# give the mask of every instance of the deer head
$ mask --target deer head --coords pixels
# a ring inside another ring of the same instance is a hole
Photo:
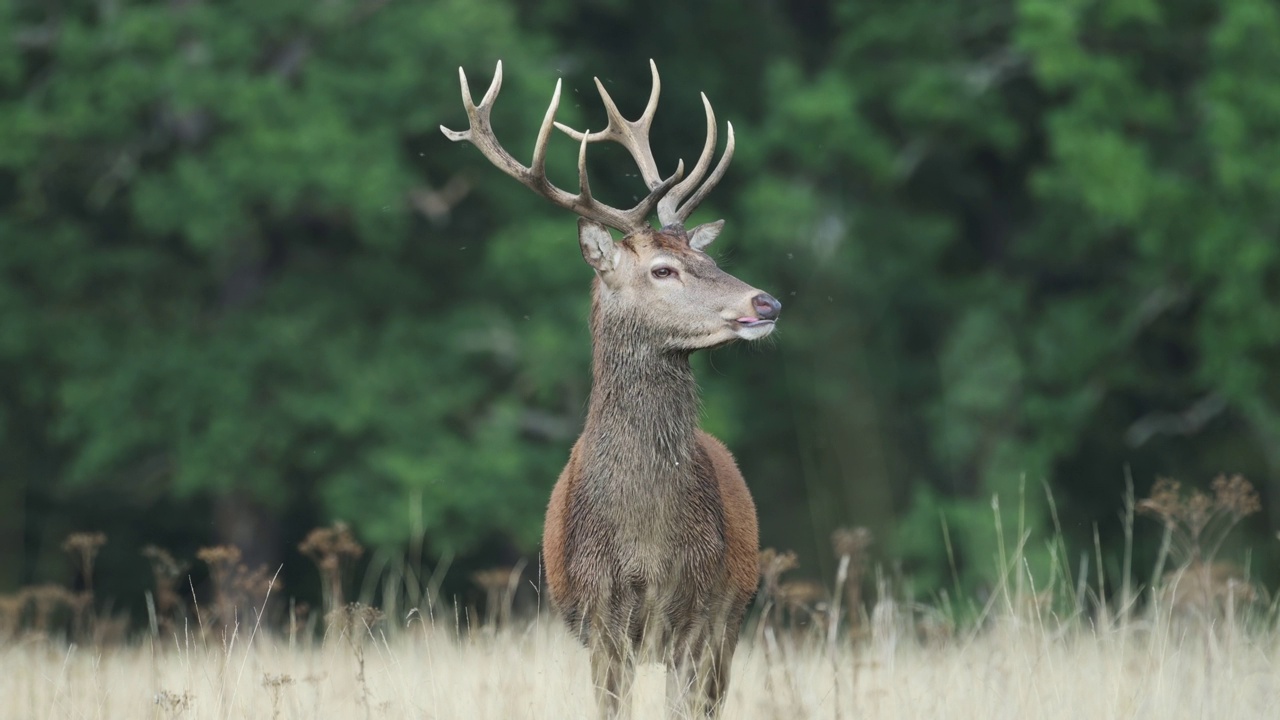
[[[687,233],[678,225],[669,225],[658,231],[643,228],[615,243],[606,227],[585,218],[579,220],[579,238],[584,258],[597,272],[596,302],[600,316],[623,324],[649,343],[665,349],[689,351],[717,346],[737,339],[754,340],[768,336],[780,311],[780,302],[718,268],[714,260],[695,246],[699,236]],[[713,232],[706,225],[695,232]]]
[[[597,272],[596,305],[598,316],[632,330],[635,340],[673,351],[689,351],[720,345],[737,339],[756,340],[771,334],[782,305],[773,297],[720,270],[704,250],[723,230],[723,219],[685,230],[684,222],[726,172],[736,146],[731,122],[724,154],[708,177],[717,142],[715,114],[704,93],[702,97],[707,119],[707,140],[697,163],[686,179],[682,159],[673,174],[665,178],[660,175],[648,139],[662,84],[655,65],[651,59],[652,89],[646,108],[638,120],[625,120],[598,78],[594,79],[609,117],[607,128],[598,132],[580,132],[555,121],[562,86],[559,80],[537,137],[530,166],[523,166],[497,142],[489,119],[502,83],[502,65],[499,60],[493,80],[479,105],[474,104],[463,69],[459,69],[463,102],[471,125],[467,131],[440,129],[450,140],[471,142],[498,168],[558,206],[579,214],[579,241],[584,259]],[[624,145],[635,161],[650,193],[634,207],[624,211],[604,204],[591,195],[586,166],[587,145],[602,140]],[[579,142],[579,189],[575,195],[552,185],[544,172],[547,146],[553,125]],[[647,219],[655,211],[663,228],[654,230]],[[622,240],[614,241],[609,228],[623,233]]]

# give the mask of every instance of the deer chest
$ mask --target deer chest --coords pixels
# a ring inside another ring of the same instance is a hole
[[[704,483],[676,484],[665,477],[656,481],[613,484],[604,503],[599,496],[574,503],[579,514],[574,523],[577,530],[571,543],[569,563],[595,575],[606,568],[611,581],[626,584],[640,583],[649,586],[716,577],[722,574],[726,548],[721,507],[714,487]]]

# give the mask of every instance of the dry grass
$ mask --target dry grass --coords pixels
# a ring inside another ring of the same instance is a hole
[[[82,718],[587,718],[593,716],[586,654],[553,620],[544,619],[497,632],[487,629],[462,638],[452,629],[414,622],[389,638],[376,626],[353,627],[351,636],[334,629],[323,643],[290,646],[289,640],[267,634],[235,633],[224,644],[178,635],[160,646],[142,645],[99,651],[35,640],[0,646],[0,696],[5,718]],[[746,642],[738,654],[725,718],[1135,718],[1273,718],[1280,691],[1280,643],[1272,630],[1246,631],[1237,626],[1130,621],[1112,630],[1092,631],[1079,619],[1063,630],[1009,615],[994,621],[981,633],[932,645],[919,643],[901,627],[879,632],[866,644],[839,643],[834,653],[824,641],[792,640],[766,633],[764,642]],[[660,668],[642,667],[635,699],[638,718],[663,718]]]
[[[981,608],[967,602],[969,620],[956,622],[954,602],[943,595],[939,608],[903,603],[877,572],[875,603],[864,600],[872,538],[864,529],[841,529],[831,538],[839,566],[833,585],[783,578],[798,567],[795,554],[767,549],[760,556],[763,580],[754,622],[744,629],[724,714],[725,719],[858,718],[1104,719],[1109,718],[1273,718],[1280,698],[1280,605],[1241,568],[1218,557],[1224,538],[1242,518],[1258,510],[1257,496],[1244,478],[1219,478],[1211,495],[1163,481],[1142,502],[1126,497],[1126,538],[1132,538],[1134,512],[1155,517],[1164,534],[1149,586],[1093,587],[1102,553],[1072,578],[1061,536],[1052,545],[1056,569],[1048,586],[1036,590],[1020,553],[1027,536],[997,559],[1003,580]],[[326,613],[309,613],[302,603],[290,602],[286,621],[260,625],[252,620],[279,601],[274,576],[245,568],[235,547],[202,548],[214,584],[213,607],[189,613],[173,588],[185,567],[163,550],[146,549],[156,580],[149,634],[131,644],[122,643],[124,620],[93,613],[93,560],[105,536],[73,535],[67,546],[89,591],[76,593],[48,584],[0,597],[0,718],[31,720],[71,718],[185,719],[578,718],[595,717],[587,654],[546,611],[519,621],[511,603],[524,566],[477,572],[471,579],[486,595],[484,623],[471,607],[429,617],[396,608],[438,607],[437,581],[394,566],[382,577],[384,608],[344,602],[344,577],[363,550],[344,525],[315,530],[302,545],[324,580]],[[633,698],[638,718],[663,718],[665,681],[658,666],[642,666]],[[1124,577],[1129,577],[1130,547],[1126,542]],[[323,623],[323,639],[314,639],[314,624]]]

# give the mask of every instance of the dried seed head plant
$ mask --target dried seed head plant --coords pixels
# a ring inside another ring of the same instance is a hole
[[[177,584],[185,575],[189,567],[187,563],[176,560],[171,553],[155,545],[145,545],[140,553],[148,560],[152,572],[154,587],[154,600],[156,616],[157,630],[166,636],[174,627],[175,620],[182,605],[181,598],[177,590]]]
[[[215,617],[224,627],[232,627],[235,623],[235,610],[230,591],[230,581],[241,558],[241,552],[237,547],[224,545],[200,548],[197,552],[197,558],[208,566],[213,593],[213,605]]]
[[[783,612],[787,627],[793,634],[807,627],[812,630],[825,628],[829,605],[827,588],[821,583],[810,579],[799,579],[782,582],[778,590],[778,601]]]
[[[797,554],[792,551],[778,551],[773,548],[765,548],[759,552],[759,570],[761,579],[760,590],[760,599],[763,604],[758,629],[761,634],[776,624],[781,607],[781,574],[799,567]]]
[[[311,605],[306,602],[291,598],[290,605],[287,617],[287,624],[285,629],[289,638],[293,639],[299,634],[305,631],[311,618]]]
[[[161,689],[154,697],[154,705],[169,718],[179,718],[193,705],[194,695],[188,691],[179,693]]]
[[[1229,514],[1238,521],[1261,510],[1261,502],[1258,494],[1250,482],[1238,474],[1229,477],[1221,476],[1216,477],[1211,485],[1214,492],[1216,506]]]
[[[33,609],[31,621],[31,629],[36,635],[44,636],[51,632],[55,615],[60,608],[70,608],[74,600],[74,595],[66,589],[60,586],[52,584],[43,584],[25,588],[23,592]]]
[[[77,532],[67,536],[62,545],[62,549],[70,555],[77,564],[77,570],[81,575],[87,592],[93,594],[93,571],[96,558],[101,548],[107,541],[107,536],[100,532]]]
[[[837,574],[837,587],[842,586],[850,637],[856,640],[865,635],[864,610],[862,606],[862,585],[870,564],[870,548],[873,542],[873,536],[870,530],[864,527],[838,528],[832,534],[832,546],[839,563]],[[838,622],[838,614],[832,621]]]
[[[277,720],[281,717],[282,703],[284,690],[295,683],[294,677],[287,674],[273,674],[263,673],[262,684],[271,697],[272,713],[272,720]]]
[[[264,564],[252,570],[241,562],[242,555],[240,550],[234,546],[224,545],[202,548],[197,551],[197,558],[209,567],[214,596],[214,606],[215,616],[225,629],[234,627],[237,623],[238,612],[242,609],[246,611],[265,611],[266,601],[273,591],[279,591],[283,586],[277,577]]]
[[[358,602],[354,602],[331,611],[325,616],[329,626],[329,633],[345,639],[356,661],[356,681],[360,690],[359,701],[365,710],[366,718],[371,716],[372,693],[369,686],[366,673],[365,650],[365,640],[373,637],[374,630],[384,618],[383,613],[377,608]]]
[[[358,602],[353,602],[329,612],[326,617],[330,633],[349,638],[361,638],[371,635],[375,627],[384,619],[384,615],[378,608]]]
[[[512,598],[522,573],[523,566],[517,567],[500,567],[476,571],[471,574],[471,581],[485,593],[486,621],[493,627],[504,625],[509,618]]]
[[[322,527],[311,530],[306,537],[298,546],[300,552],[313,561],[321,575],[325,606],[329,612],[343,607],[345,603],[342,584],[345,572],[364,554],[364,548],[355,538],[349,527],[339,520],[329,527]]]
[[[283,582],[264,564],[252,569],[242,564],[237,567],[231,583],[232,596],[239,607],[264,609],[267,599],[272,592],[278,592],[284,588]]]
[[[1156,481],[1148,498],[1141,500],[1137,505],[1137,512],[1153,516],[1165,525],[1168,549],[1177,563],[1184,564],[1201,560],[1211,560],[1232,528],[1244,518],[1261,510],[1261,504],[1258,494],[1249,481],[1239,475],[1216,477],[1211,484],[1213,496],[1195,488],[1185,496],[1178,481],[1162,477]]]
[[[1195,488],[1187,495],[1178,482],[1168,478],[1158,478],[1147,498],[1137,503],[1136,511],[1153,517],[1163,523],[1164,531],[1152,583],[1169,606],[1177,612],[1207,617],[1233,612],[1239,605],[1254,602],[1260,595],[1237,566],[1217,560],[1217,555],[1230,532],[1241,520],[1261,510],[1261,503],[1257,492],[1248,480],[1238,475],[1219,475],[1211,484],[1212,495]],[[1165,573],[1164,568],[1170,557],[1175,564],[1175,568]]]
[[[791,550],[780,552],[772,548],[766,548],[759,553],[760,572],[762,580],[762,588],[768,598],[776,598],[779,589],[780,575],[799,566],[797,554]]]
[[[27,596],[23,593],[0,595],[0,644],[8,642],[16,637],[22,620],[22,615],[27,603]]]

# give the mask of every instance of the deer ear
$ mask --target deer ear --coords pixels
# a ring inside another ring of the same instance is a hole
[[[712,223],[704,223],[694,228],[689,234],[689,243],[692,248],[700,251],[711,243],[720,233],[724,225],[724,220],[719,220]]]
[[[616,263],[618,251],[608,229],[602,224],[580,217],[578,222],[580,247],[585,261],[597,271],[603,273],[613,269]]]

